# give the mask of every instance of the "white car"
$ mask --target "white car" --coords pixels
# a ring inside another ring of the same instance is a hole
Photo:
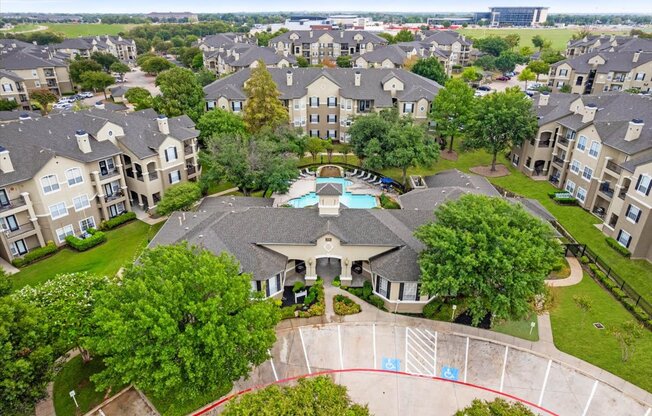
[[[82,92],[78,94],[78,95],[84,98],[92,98],[94,96],[92,92]]]
[[[59,100],[57,104],[70,104],[75,102],[74,98],[72,98],[64,97]]]
[[[68,102],[59,102],[53,106],[53,108],[58,109],[70,109],[72,108],[72,104]]]

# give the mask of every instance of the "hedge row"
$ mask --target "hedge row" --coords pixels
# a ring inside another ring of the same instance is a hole
[[[606,288],[639,320],[648,328],[652,330],[652,317],[641,308],[637,306],[635,301],[630,298],[620,287],[594,264],[589,264],[589,268],[591,271],[593,276]]]
[[[614,239],[608,236],[605,240],[608,245],[620,254],[625,257],[628,258],[631,256],[631,252],[626,248],[621,245]]]
[[[12,260],[12,264],[16,267],[22,267],[30,264],[57,251],[57,247],[53,241],[48,241],[46,246],[34,249],[21,258],[16,258]]]
[[[129,221],[136,219],[136,214],[133,212],[128,212],[123,214],[122,214],[101,223],[99,227],[100,230],[104,231],[112,229]]]
[[[73,235],[66,236],[66,242],[72,247],[78,251],[85,251],[102,243],[107,240],[105,232],[97,231],[91,228],[86,231],[91,235],[84,239],[79,238]]]

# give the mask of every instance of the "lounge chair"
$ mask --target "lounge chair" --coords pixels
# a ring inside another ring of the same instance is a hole
[[[354,171],[349,171],[347,172],[347,176],[353,176],[357,174],[358,170],[356,169],[352,170]]]
[[[377,186],[382,184],[382,181],[383,180],[379,179],[378,180],[370,184],[376,186]]]
[[[356,178],[362,178],[366,173],[365,171],[361,170],[359,175],[356,176]]]
[[[367,173],[367,175],[366,176],[362,178],[362,180],[367,181],[372,175],[371,173]]]
[[[371,183],[377,180],[379,178],[375,175],[372,175],[372,177],[368,179],[366,179],[367,182]]]

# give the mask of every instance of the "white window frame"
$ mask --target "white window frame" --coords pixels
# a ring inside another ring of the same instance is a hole
[[[390,283],[389,280],[380,276],[377,276],[378,280],[378,294],[386,299],[387,299],[388,292]],[[383,289],[383,285],[384,283],[384,287]]]
[[[582,172],[582,178],[585,180],[590,182],[593,176],[594,171],[588,166],[584,166],[584,168]],[[588,176],[587,178],[587,174],[588,172]]]
[[[46,195],[54,193],[60,191],[61,188],[56,174],[51,174],[53,175],[48,175],[41,177],[41,188],[44,194]],[[49,187],[50,189],[48,192],[45,187]],[[56,185],[56,189],[54,188]]]
[[[180,182],[181,182],[181,177],[180,170],[177,170],[169,172],[168,177],[170,184],[176,184]],[[176,172],[176,181],[173,181],[173,174],[175,174]]]
[[[639,73],[641,72],[637,73],[636,74],[634,80],[637,81],[644,81],[645,79],[645,73]],[[639,77],[640,75],[640,79]]]
[[[631,243],[632,235],[625,231],[626,230],[621,229],[617,237],[617,242],[622,246],[626,248],[628,248]],[[626,237],[626,242],[622,241],[623,237]]]
[[[89,217],[85,218],[80,221],[79,222],[80,229],[81,231],[85,231],[89,229],[90,228],[96,228],[96,224],[93,215]]]
[[[649,176],[644,174],[642,175],[641,176],[641,180],[637,187],[636,186],[636,191],[642,195],[646,195],[649,191],[649,189],[652,185],[652,177]],[[645,185],[645,181],[647,181],[647,185]]]
[[[74,229],[71,223],[63,227],[56,229],[56,233],[59,243],[65,243],[65,238],[69,235],[74,235]]]
[[[73,198],[73,205],[76,213],[80,211],[91,207],[91,204],[87,194],[82,194]]]
[[[580,162],[578,160],[574,159],[573,160],[571,164],[570,169],[573,173],[578,174],[582,168],[582,166]]]
[[[165,158],[166,162],[170,162],[175,161],[178,159],[178,153],[176,149],[176,146],[170,146],[164,150]],[[173,152],[171,157],[170,153],[171,149]]]
[[[576,147],[577,150],[583,152],[586,148],[586,144],[588,140],[585,136],[581,135],[580,135],[577,142]]]
[[[81,168],[77,167],[72,167],[74,168],[67,169],[65,172],[65,176],[69,187],[74,187],[84,183],[83,173],[82,172]],[[78,172],[78,176],[72,176],[74,172]]]
[[[576,185],[573,181],[567,179],[566,184],[564,189],[573,196],[575,193]]]
[[[402,301],[418,301],[419,299],[418,288],[418,283],[416,282],[403,282]],[[410,288],[410,293],[408,293],[408,288]]]
[[[68,208],[65,203],[66,202],[58,202],[60,203],[53,204],[48,207],[51,218],[53,220],[64,217],[68,215]],[[57,213],[56,217],[53,213],[53,207],[56,211]],[[61,213],[64,212],[65,210],[65,213]]]
[[[337,124],[337,115],[335,114],[328,114],[327,117],[327,123],[330,124]]]
[[[327,97],[327,107],[332,108],[336,108],[337,106],[337,97],[333,96],[331,97]],[[331,100],[333,100],[334,104],[332,106],[331,104]]]
[[[632,204],[630,204],[627,209],[626,212],[626,217],[628,221],[635,224],[638,222],[640,213],[642,212],[642,210],[636,206]],[[634,209],[636,211],[635,215],[631,216],[629,215],[633,213],[634,213]]]
[[[313,96],[309,97],[309,104],[310,108],[318,108],[320,104],[319,100],[320,101],[318,96]],[[313,105],[313,101],[316,101],[316,105]]]
[[[587,192],[584,188],[580,187],[577,188],[576,198],[583,203],[584,203],[586,198]]]
[[[414,103],[412,102],[404,102],[403,111],[405,113],[413,113],[414,111]]]
[[[599,154],[601,150],[601,143],[597,141],[592,141],[588,153],[589,156],[595,159],[597,159]]]
[[[317,114],[310,114],[310,124],[315,124],[319,123],[319,115]],[[300,119],[299,122],[300,124]],[[295,123],[296,125],[296,120]]]

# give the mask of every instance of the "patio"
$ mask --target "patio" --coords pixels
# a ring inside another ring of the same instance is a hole
[[[292,199],[298,198],[315,191],[316,183],[316,177],[307,177],[305,178],[300,178],[290,186],[290,188],[287,193],[283,194],[274,193],[271,197],[274,198],[274,206],[278,207],[288,203]],[[392,191],[384,191],[378,186],[374,186],[364,180],[353,177],[347,177],[345,178],[353,183],[347,187],[346,191],[352,194],[367,195],[372,195],[377,197],[384,193],[395,198],[398,196]]]

